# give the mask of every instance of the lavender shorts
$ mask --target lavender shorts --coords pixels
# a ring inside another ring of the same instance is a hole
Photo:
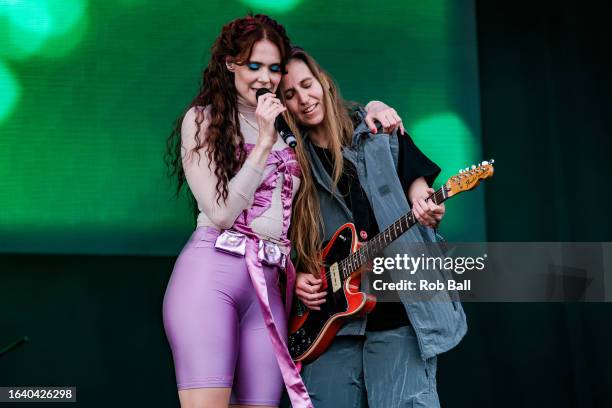
[[[262,405],[278,405],[283,387],[283,380],[264,321],[255,290],[252,285],[244,258],[220,252],[214,248],[216,232],[209,228],[200,227],[195,231],[177,259],[164,297],[163,312],[164,327],[172,350],[178,390],[214,387],[232,387],[231,404]],[[263,265],[271,310],[279,330],[286,338],[287,327],[282,298],[278,283],[278,268]]]

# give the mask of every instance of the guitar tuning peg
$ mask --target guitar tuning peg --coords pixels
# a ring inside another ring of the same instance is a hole
[[[481,165],[488,165],[489,163],[489,162],[485,160],[485,161],[482,162]]]
[[[476,165],[472,165],[471,167],[472,171],[474,169],[476,169]]]
[[[494,163],[494,159],[491,159],[490,163],[493,164]]]
[[[458,172],[460,174],[464,173],[463,172],[463,169],[459,169]]]

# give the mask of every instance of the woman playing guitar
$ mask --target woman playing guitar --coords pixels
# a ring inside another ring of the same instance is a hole
[[[294,47],[287,65],[287,74],[281,81],[279,93],[291,116],[289,122],[299,140],[297,152],[302,170],[302,186],[294,205],[291,239],[299,253],[306,254],[298,258],[299,271],[296,286],[297,297],[311,310],[320,310],[325,301],[327,289],[318,275],[322,242],[331,239],[339,226],[353,222],[362,241],[372,237],[412,207],[419,224],[405,234],[407,240],[417,242],[435,242],[433,230],[444,216],[445,207],[425,200],[433,191],[430,187],[441,169],[419,150],[408,136],[397,137],[398,130],[404,133],[401,120],[394,111],[385,105],[369,106],[368,112],[378,108],[385,135],[371,136],[377,132],[373,122],[366,121],[363,109],[355,111],[352,118],[329,75],[302,49]],[[393,408],[410,404],[431,407],[439,406],[435,381],[436,355],[453,348],[466,332],[465,316],[460,304],[452,302],[402,302],[398,296],[397,301],[378,304],[372,313],[343,326],[327,351],[314,361],[304,365],[302,376],[316,408],[345,406]],[[319,230],[311,225],[321,225]]]

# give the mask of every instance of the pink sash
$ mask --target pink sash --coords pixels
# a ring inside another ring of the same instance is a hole
[[[253,232],[249,226],[252,220],[263,213],[271,204],[272,194],[280,178],[280,174],[284,174],[281,195],[283,211],[283,236],[282,243],[289,253],[290,243],[286,237],[290,222],[292,203],[293,180],[292,176],[300,177],[300,169],[295,157],[295,153],[290,147],[283,150],[271,152],[267,164],[276,166],[275,170],[270,173],[262,182],[256,192],[252,207],[246,210],[237,219],[232,228],[248,236],[245,259],[248,271],[254,288],[255,288],[268,333],[272,343],[277,361],[293,408],[314,408],[296,365],[291,357],[286,344],[274,320],[269,304],[267,286],[261,262],[258,255],[259,239]],[[285,309],[285,317],[289,317],[291,310],[296,273],[287,252],[287,262],[285,270],[286,278]],[[247,151],[251,150],[254,146],[245,144]]]
[[[261,263],[258,256],[258,246],[255,240],[249,239],[247,242],[246,263],[253,285],[256,290],[266,326],[270,337],[281,372],[289,397],[294,408],[313,408],[311,400],[297,368],[290,355],[287,346],[274,321],[269,305],[268,293],[264,274]],[[287,274],[287,292],[293,291],[293,285],[289,285],[289,275],[295,276],[295,270],[290,260],[288,260],[286,272]],[[289,310],[291,303],[285,303],[286,310]]]

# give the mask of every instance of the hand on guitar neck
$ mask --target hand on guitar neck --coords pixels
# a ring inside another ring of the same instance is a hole
[[[437,228],[445,213],[445,207],[444,203],[436,204],[430,197],[434,194],[435,190],[429,187],[423,177],[418,177],[410,186],[408,196],[411,202],[411,206],[414,214],[418,222],[425,227]]]

